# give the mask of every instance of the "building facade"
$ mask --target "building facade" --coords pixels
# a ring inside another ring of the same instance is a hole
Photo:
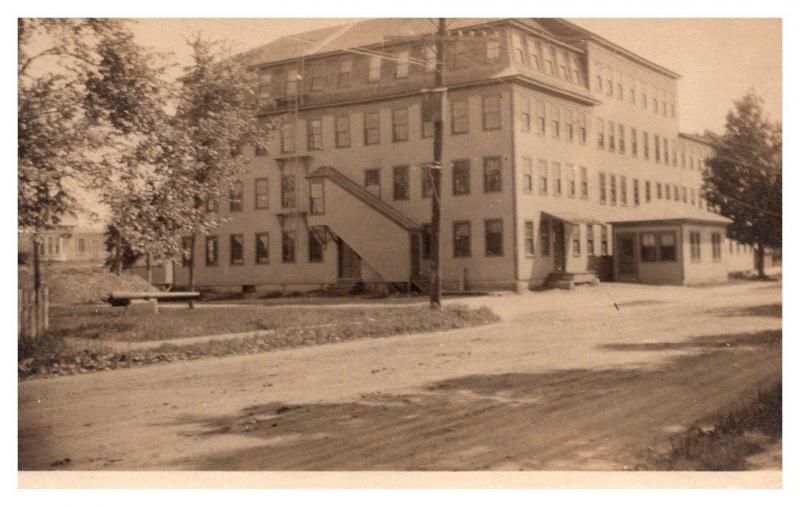
[[[725,241],[725,219],[711,212],[701,196],[702,172],[711,148],[702,137],[679,133],[678,74],[562,19],[459,19],[449,21],[444,73],[445,87],[441,238],[443,281],[447,287],[525,289],[543,284],[553,273],[597,274],[602,278],[661,283],[686,283],[724,276],[730,268],[696,262],[676,278],[672,264],[688,243],[696,252],[695,235],[676,230],[670,256],[667,235],[655,236],[663,255],[650,256],[651,229],[669,221],[701,227],[700,247],[721,251],[720,264],[731,267],[734,249],[717,245],[717,234]],[[279,117],[281,129],[266,152],[247,151],[252,158],[248,173],[231,188],[229,198],[208,208],[230,218],[197,244],[184,237],[184,248],[195,248],[197,286],[217,289],[304,290],[355,282],[400,288],[410,285],[423,286],[428,270],[432,186],[423,167],[433,158],[433,124],[423,91],[434,85],[435,57],[430,36],[436,28],[426,19],[377,19],[283,38],[245,54],[259,74],[264,117]],[[636,275],[621,276],[613,255],[622,239],[635,241]],[[176,286],[188,282],[188,267],[178,264],[174,270]],[[708,276],[688,275],[694,270],[713,273]],[[614,225],[630,235],[617,237]]]

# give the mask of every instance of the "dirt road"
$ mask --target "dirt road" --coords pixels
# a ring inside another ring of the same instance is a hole
[[[545,469],[572,470],[632,468],[650,453],[667,447],[670,437],[697,420],[731,406],[780,376],[781,289],[778,283],[748,283],[709,288],[653,287],[610,284],[567,292],[549,292],[470,299],[470,304],[491,306],[505,321],[491,326],[441,333],[359,341],[276,352],[67,377],[21,381],[19,388],[19,469],[122,470],[200,469],[229,470],[380,470]]]

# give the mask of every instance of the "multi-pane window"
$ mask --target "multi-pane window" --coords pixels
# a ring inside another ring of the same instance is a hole
[[[452,177],[453,195],[466,195],[470,193],[470,163],[468,159],[456,160],[452,162]]]
[[[297,238],[296,231],[292,230],[282,230],[282,263],[294,263],[296,260],[296,251],[297,243],[296,245]]]
[[[351,143],[350,126],[350,116],[336,116],[335,121],[336,136],[335,143],[337,148],[343,148],[350,147]]]
[[[627,181],[626,177],[621,175],[619,178],[620,188],[620,202],[622,206],[627,206]]]
[[[307,129],[308,149],[309,151],[320,150],[322,149],[322,126],[321,119],[308,120]]]
[[[280,133],[281,147],[281,151],[284,153],[289,153],[294,152],[295,148],[295,142],[294,123],[284,123],[281,127]]]
[[[561,164],[557,162],[553,162],[551,165],[552,176],[553,182],[553,194],[556,196],[560,196],[563,190],[562,185],[562,179]]]
[[[309,184],[309,212],[313,215],[320,215],[325,213],[324,188],[322,181],[316,181]]]
[[[206,266],[217,266],[219,261],[218,256],[218,238],[215,236],[207,236],[206,239],[205,257],[206,261]]]
[[[581,198],[588,199],[589,193],[589,187],[588,172],[587,168],[582,166],[580,169],[580,178]]]
[[[668,144],[668,140],[665,136],[663,139],[663,159],[665,164],[669,164],[670,158],[669,160]]]
[[[267,178],[260,178],[254,180],[255,192],[255,209],[267,209],[269,206],[268,185],[269,186]]]
[[[619,152],[623,154],[624,154],[626,150],[625,141],[625,130],[624,126],[620,124],[619,126],[618,124],[619,144]]]
[[[407,78],[409,74],[409,60],[410,54],[408,50],[402,50],[397,53],[397,57],[395,73],[395,78]]]
[[[665,196],[666,200],[670,200],[672,199],[671,192],[671,185],[667,184],[664,185],[665,189]]]
[[[689,202],[688,201],[688,197],[687,188],[684,186],[681,187],[681,191],[682,201],[685,203]]]
[[[549,256],[550,252],[550,220],[542,220],[540,223],[539,234],[540,252],[542,256]]]
[[[535,107],[537,126],[537,133],[541,135],[545,135],[547,130],[546,121],[545,103],[537,99],[535,103]]]
[[[540,41],[536,40],[532,38],[527,38],[527,45],[529,60],[530,65],[537,70],[541,70],[541,63],[540,59],[541,47]]]
[[[352,59],[346,59],[341,61],[340,60],[337,78],[337,88],[345,88],[350,86],[352,71]]]
[[[673,197],[675,201],[680,201],[681,199],[680,190],[678,186],[679,185],[673,185]]]
[[[272,89],[272,72],[261,72],[258,77],[259,79],[259,96],[263,98],[264,97],[269,97],[271,93]]]
[[[285,174],[281,176],[281,206],[284,208],[295,208],[297,203],[296,198],[296,178],[294,174]]]
[[[598,119],[597,122],[598,127],[597,129],[598,135],[597,140],[598,144],[598,148],[603,149],[605,148],[605,123],[603,119]]]
[[[401,109],[394,109],[392,112],[392,122],[393,142],[407,141],[409,137],[408,114],[408,109],[403,108]]]
[[[634,157],[639,155],[638,154],[638,133],[636,129],[635,128],[631,128],[631,153]]]
[[[533,192],[533,168],[532,159],[523,156],[522,160],[522,164],[523,168],[522,173],[522,186],[523,192],[529,194]]]
[[[393,168],[393,194],[394,200],[409,200],[409,166],[398,166]]]
[[[324,88],[324,83],[323,64],[314,64],[310,66],[310,79],[310,91],[320,91]]]
[[[595,256],[595,228],[593,224],[587,224],[587,237],[586,241],[587,255],[590,256]]]
[[[658,258],[658,250],[656,242],[656,233],[647,232],[640,235],[640,256],[642,262],[655,262]]]
[[[551,75],[558,76],[558,71],[556,67],[556,51],[555,46],[549,45],[547,50],[546,55],[547,70]]]
[[[608,235],[608,230],[606,226],[602,225],[600,226],[601,234],[601,256],[608,256],[610,252],[609,248]]]
[[[549,111],[551,123],[551,135],[555,138],[560,137],[560,123],[559,106],[550,104]]]
[[[656,162],[660,162],[661,157],[660,142],[660,138],[658,135],[654,135],[655,160]]]
[[[695,261],[701,260],[701,253],[700,232],[696,231],[690,231],[689,235],[690,243],[690,258]]]
[[[607,124],[608,132],[608,144],[609,150],[614,151],[616,150],[615,135],[615,123],[609,120]]]
[[[633,179],[633,203],[636,207],[640,205],[640,195],[639,180],[637,179]]]
[[[269,263],[269,234],[265,232],[263,233],[257,233],[255,236],[255,258],[257,264],[265,264]]]
[[[712,255],[712,260],[717,261],[721,260],[721,234],[717,232],[711,233]]]
[[[578,139],[581,144],[585,144],[587,140],[587,124],[586,115],[583,113],[578,113]]]
[[[610,189],[609,193],[611,205],[616,205],[617,201],[617,195],[616,176],[612,173],[609,177],[609,183]]]
[[[581,84],[583,83],[582,68],[579,58],[576,54],[571,54],[572,68],[572,78],[575,83]]]
[[[287,95],[296,95],[298,92],[298,85],[300,78],[298,71],[296,69],[292,69],[288,71],[285,91]]]
[[[647,132],[642,132],[642,136],[643,152],[644,159],[649,159],[649,136]]]
[[[230,237],[230,256],[229,260],[231,265],[244,265],[244,240],[243,235],[239,234],[231,234]]]
[[[559,76],[564,79],[569,80],[570,76],[568,68],[568,54],[565,50],[557,54],[558,58],[559,68]]]
[[[364,174],[364,183],[365,189],[376,196],[380,197],[381,193],[380,169],[376,168],[370,169],[365,169]]]
[[[185,236],[181,238],[182,260],[182,266],[187,268],[190,264],[191,258],[193,256],[193,252],[194,238],[191,236]]]
[[[534,221],[525,221],[524,225],[525,243],[525,252],[526,256],[531,256],[535,255],[535,236]]]
[[[231,212],[239,212],[243,211],[243,181],[235,181],[231,186],[229,193],[229,203]]]
[[[576,196],[577,192],[576,167],[572,165],[566,165],[567,183],[567,193],[568,197],[573,198]]]
[[[471,256],[471,229],[469,221],[453,222],[453,254],[454,258],[467,257]]]
[[[601,204],[607,204],[607,194],[606,177],[605,173],[601,172],[598,175],[599,199]]]
[[[482,98],[483,120],[483,130],[495,130],[501,128],[500,105],[500,96],[487,96]]]
[[[501,157],[487,157],[483,159],[484,185],[484,190],[486,193],[495,192],[502,192],[502,186]]]
[[[539,160],[538,163],[539,189],[539,195],[547,195],[548,191],[548,171],[547,162],[543,160]]]
[[[485,256],[503,256],[503,227],[501,219],[487,219],[485,222]]]
[[[520,113],[521,127],[523,131],[530,131],[531,125],[531,112],[530,99],[526,97],[522,97],[520,103]]]
[[[374,82],[380,80],[381,66],[382,62],[382,58],[379,56],[371,56],[369,61],[368,80],[370,82]]]
[[[425,46],[424,49],[424,68],[425,72],[431,72],[435,71],[436,67],[436,53],[433,47]]]
[[[495,62],[499,60],[500,56],[500,42],[497,40],[488,40],[486,44],[486,58],[487,62]]]
[[[580,256],[581,252],[581,231],[580,224],[576,224],[573,228],[572,246],[572,250],[573,256]]]
[[[656,197],[659,201],[660,200],[663,198],[662,195],[662,183],[656,183]]]
[[[467,133],[469,129],[468,112],[467,99],[451,100],[451,132],[454,134]]]
[[[308,261],[311,263],[320,263],[324,261],[324,258],[323,254],[324,246],[322,239],[324,233],[323,227],[310,227],[308,234]]]
[[[674,232],[663,232],[657,235],[659,246],[659,261],[675,261],[677,258],[676,237]]]
[[[380,143],[380,118],[378,112],[369,112],[364,114],[364,145],[372,145]]]
[[[575,130],[574,121],[574,111],[571,109],[565,109],[565,116],[564,120],[566,139],[571,143],[574,139]]]
[[[512,54],[515,60],[519,63],[525,63],[524,54],[522,40],[521,36],[517,33],[511,33],[512,47]]]

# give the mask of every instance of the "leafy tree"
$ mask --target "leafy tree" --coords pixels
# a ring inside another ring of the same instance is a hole
[[[708,168],[705,174],[704,192],[707,200],[733,221],[728,229],[731,237],[743,243],[753,245],[756,252],[756,262],[759,276],[764,277],[764,260],[765,248],[780,248],[782,243],[782,128],[780,123],[770,122],[763,109],[763,100],[752,91],[734,103],[734,109],[728,113],[724,135],[712,137],[716,155],[707,162]]]
[[[124,239],[115,225],[112,223],[107,225],[106,229],[105,246],[109,254],[104,265],[119,275],[123,268],[131,268],[142,255],[134,250],[126,239]]]

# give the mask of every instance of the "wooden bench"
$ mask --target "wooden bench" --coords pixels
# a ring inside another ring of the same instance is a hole
[[[158,313],[158,301],[188,301],[191,308],[191,302],[200,298],[200,292],[112,292],[106,299],[111,306],[120,307],[125,307],[130,305],[133,300],[141,300],[148,301],[152,304],[154,313]]]

